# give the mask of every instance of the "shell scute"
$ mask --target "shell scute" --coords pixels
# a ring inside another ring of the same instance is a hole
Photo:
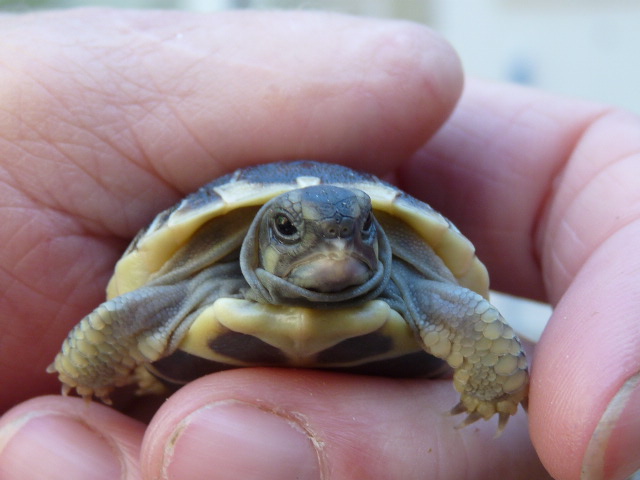
[[[357,172],[343,166],[302,160],[294,162],[268,164],[245,168],[224,176],[202,187],[174,207],[157,216],[150,226],[138,235],[119,263],[108,288],[109,299],[140,287],[203,224],[232,210],[248,206],[262,205],[273,197],[307,184],[317,182],[364,190],[371,198],[374,209],[379,209],[399,218],[415,229],[443,260],[460,284],[488,298],[489,279],[486,269],[476,256],[472,243],[447,219],[428,205],[371,174]]]

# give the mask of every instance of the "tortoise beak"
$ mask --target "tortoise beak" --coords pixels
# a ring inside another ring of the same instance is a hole
[[[322,292],[337,292],[353,286],[361,285],[366,282],[374,275],[378,265],[377,253],[373,247],[357,248],[354,241],[337,238],[335,239],[326,239],[318,247],[314,253],[295,263],[286,278],[293,283],[307,289]]]

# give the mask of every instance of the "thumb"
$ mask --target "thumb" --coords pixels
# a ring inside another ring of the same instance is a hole
[[[362,377],[315,371],[256,369],[240,369],[205,377],[188,385],[170,399],[157,414],[148,431],[143,444],[141,466],[145,478],[190,479],[200,478],[249,479],[346,479],[385,478],[422,479],[426,476],[439,479],[494,478],[502,472],[506,478],[548,478],[529,441],[525,414],[514,417],[501,438],[493,440],[496,425],[492,422],[458,430],[453,427],[460,421],[445,414],[457,400],[450,381],[395,380],[382,378]]]

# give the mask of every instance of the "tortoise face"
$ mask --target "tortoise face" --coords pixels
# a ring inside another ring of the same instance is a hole
[[[367,194],[359,190],[352,190],[334,186],[320,185],[293,190],[273,199],[261,219],[259,244],[261,266],[270,273],[301,287],[318,292],[337,292],[349,287],[363,284],[373,277],[378,265],[378,245],[376,223],[373,219],[371,201]]]

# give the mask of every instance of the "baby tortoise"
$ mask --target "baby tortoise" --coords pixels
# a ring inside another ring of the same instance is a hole
[[[471,243],[450,222],[426,204],[371,175],[340,166],[309,161],[267,164],[239,170],[208,184],[159,216],[133,240],[117,265],[107,290],[107,300],[72,329],[49,371],[58,373],[65,394],[74,389],[85,398],[97,397],[107,402],[113,388],[137,382],[140,393],[155,393],[164,385],[181,385],[207,373],[236,367],[257,366],[308,367],[360,373],[407,377],[426,377],[441,374],[446,362],[453,370],[453,382],[462,399],[451,413],[468,413],[464,425],[499,414],[499,431],[526,399],[528,383],[527,363],[520,342],[498,311],[488,301],[488,276]]]

